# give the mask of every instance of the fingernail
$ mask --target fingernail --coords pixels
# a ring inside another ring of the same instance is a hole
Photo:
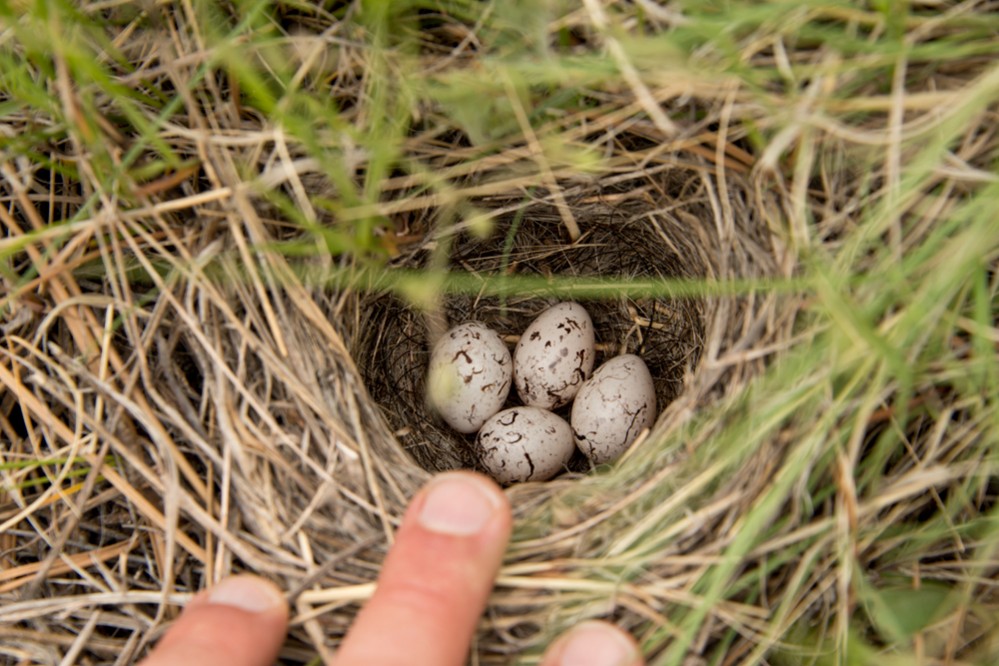
[[[634,663],[638,656],[635,647],[621,631],[603,622],[586,622],[572,629],[567,636],[559,662],[560,666],[627,666]]]
[[[275,586],[264,580],[253,576],[244,575],[231,577],[223,580],[209,591],[206,601],[211,604],[228,606],[254,613],[262,613],[282,607],[285,603],[285,599],[281,593]]]
[[[476,534],[482,530],[500,507],[501,501],[497,495],[499,491],[487,485],[487,482],[465,474],[453,474],[440,477],[431,482],[426,498],[418,516],[419,523],[426,529],[437,533],[458,536],[468,536]]]

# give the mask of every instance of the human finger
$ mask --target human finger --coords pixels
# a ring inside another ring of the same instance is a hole
[[[387,556],[373,596],[361,611],[334,659],[334,666],[392,666],[398,664],[417,666],[444,666],[464,664],[475,628],[487,602],[510,535],[512,518],[508,500],[495,483],[481,475],[469,472],[451,472],[435,478],[416,496],[407,510],[393,547]]]
[[[226,579],[192,599],[173,625],[160,640],[148,658],[140,666],[207,666],[221,664],[236,666],[272,666],[287,633],[289,608],[283,594],[274,584],[255,576],[238,575]]]
[[[644,662],[636,643],[630,635],[613,625],[603,621],[587,621],[571,629],[554,642],[545,653],[541,666],[642,666]]]

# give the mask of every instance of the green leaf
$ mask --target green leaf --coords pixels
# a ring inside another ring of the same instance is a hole
[[[947,614],[953,607],[956,600],[950,587],[941,584],[922,582],[919,588],[908,586],[894,585],[878,588],[864,584],[858,586],[861,599],[873,624],[886,640],[896,643],[907,643],[917,634]]]

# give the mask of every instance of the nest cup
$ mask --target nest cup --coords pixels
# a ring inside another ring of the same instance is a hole
[[[580,237],[572,242],[555,208],[536,204],[524,210],[499,216],[487,239],[463,233],[454,239],[451,251],[451,268],[485,275],[511,273],[520,275],[628,279],[703,277],[706,273],[705,256],[696,236],[644,205],[576,204]],[[435,472],[459,468],[481,469],[472,436],[451,430],[427,404],[426,373],[434,340],[446,328],[475,319],[495,329],[511,348],[535,316],[566,297],[535,293],[524,296],[502,297],[470,295],[445,297],[440,317],[430,316],[389,295],[374,297],[361,309],[367,316],[355,354],[367,387],[405,450],[426,470]],[[612,295],[601,299],[577,299],[592,317],[597,340],[597,365],[621,353],[635,353],[644,359],[653,377],[660,411],[680,395],[701,354],[705,328],[704,303],[690,298],[632,298]],[[431,254],[423,247],[401,260],[405,266],[424,267]],[[570,471],[586,471],[590,465],[579,452],[569,464]],[[513,388],[505,407],[522,404]],[[569,405],[557,411],[568,419]]]

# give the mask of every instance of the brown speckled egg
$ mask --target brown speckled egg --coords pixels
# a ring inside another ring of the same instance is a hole
[[[453,429],[461,433],[474,433],[488,419],[501,409],[508,395],[512,379],[512,363],[509,351],[497,333],[480,322],[468,322],[450,329],[436,344],[431,354],[427,382],[429,403]]]
[[[571,428],[565,420],[549,411],[534,407],[522,406],[500,411],[483,425],[478,435],[477,444],[480,460],[488,473],[498,482],[506,484],[518,482],[548,480],[564,469],[574,450]]]
[[[514,381],[521,400],[527,405],[549,409],[556,409],[570,402],[593,369],[595,357],[595,341],[593,323],[587,311],[577,303],[564,302],[551,307],[536,318],[523,333],[514,351]]]
[[[644,361],[636,355],[628,354],[615,357],[601,365],[580,389],[572,406],[570,420],[576,445],[594,464],[611,463],[623,454],[642,430],[652,425],[657,415],[655,390],[651,375]]]

